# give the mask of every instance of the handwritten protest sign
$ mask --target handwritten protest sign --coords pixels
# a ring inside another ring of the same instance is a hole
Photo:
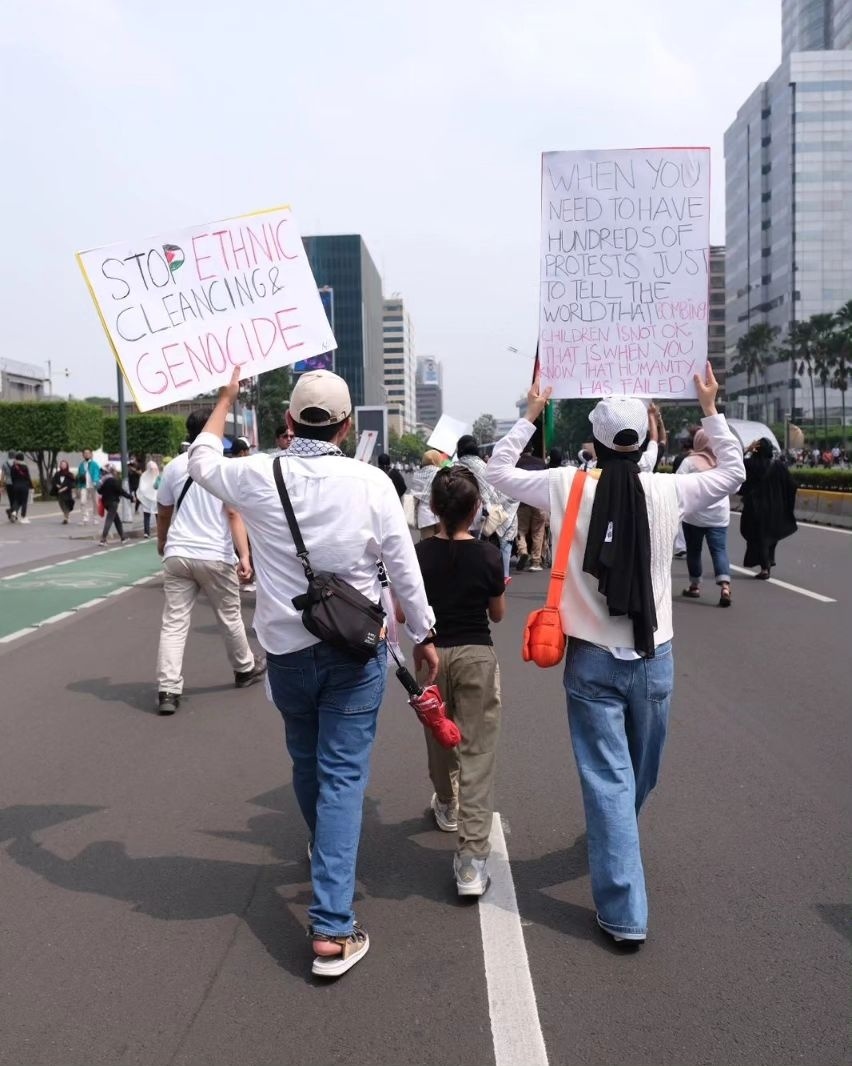
[[[640,397],[695,397],[693,374],[703,373],[707,357],[709,250],[709,148],[661,148],[544,153],[542,158],[539,353],[542,383],[553,387],[555,397],[570,398],[625,394]]]
[[[78,253],[77,258],[116,357],[141,412],[212,390],[229,380],[235,365],[242,366],[246,378],[337,347],[290,207],[280,208]]]

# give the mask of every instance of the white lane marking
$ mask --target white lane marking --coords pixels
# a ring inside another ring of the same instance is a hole
[[[478,903],[488,994],[489,1009],[496,1066],[548,1066],[547,1052],[541,1028],[501,818],[495,811],[490,834],[491,852],[488,865],[491,881],[489,889]]]
[[[35,631],[35,627],[27,627],[27,628],[17,631],[2,637],[0,637],[0,643],[4,643],[11,642],[19,638]]]
[[[35,624],[34,628],[39,628],[46,626],[73,616],[75,610],[68,610],[42,620]]]
[[[117,545],[111,548],[101,549],[96,551],[36,567],[25,571],[18,572],[0,577],[0,581],[8,581],[35,573],[50,569],[55,566],[59,566],[77,562],[96,557],[103,557],[113,552],[124,550],[126,551],[128,547],[132,548],[137,547],[146,542],[143,541],[138,544],[124,545]]]
[[[24,636],[34,633],[39,629],[47,625],[72,617],[77,613],[107,601],[107,599],[129,591],[134,588],[152,581],[154,577],[146,577],[133,582],[128,586],[123,586],[104,595],[90,600],[50,617],[31,626],[9,634],[0,638],[0,643],[10,643]]]
[[[833,526],[797,519],[797,524],[813,530],[837,533],[852,536],[852,530],[846,529],[841,527]],[[731,515],[741,518],[741,512],[732,510]]]
[[[816,600],[825,603],[836,603],[836,600],[775,578],[768,578],[765,583],[771,584]],[[754,577],[754,571],[735,565],[731,565],[731,570],[749,576]]]

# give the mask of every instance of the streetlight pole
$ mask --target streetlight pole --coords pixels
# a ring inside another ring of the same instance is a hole
[[[122,485],[126,490],[128,486],[127,481],[128,456],[127,451],[127,436],[126,413],[124,390],[124,380],[121,368],[117,363],[116,367],[117,375],[118,411],[119,427],[119,441],[121,457],[121,465]]]

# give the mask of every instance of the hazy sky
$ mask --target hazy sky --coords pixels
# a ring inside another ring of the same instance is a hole
[[[443,360],[447,412],[469,420],[486,411],[507,418],[529,379],[531,361],[507,353],[507,345],[533,352],[537,328],[540,151],[558,149],[709,144],[713,151],[713,242],[724,241],[723,134],[740,104],[780,60],[780,0],[579,0],[378,2],[259,0],[243,4],[207,0],[4,0],[0,25],[0,79],[4,102],[0,187],[7,220],[0,355],[40,364],[52,359],[56,392],[115,394],[115,364],[73,256],[76,250],[290,202],[304,233],[361,233],[383,277],[385,293],[401,292],[413,318],[417,351]]]

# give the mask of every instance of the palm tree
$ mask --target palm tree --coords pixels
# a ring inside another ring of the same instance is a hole
[[[767,373],[769,365],[776,361],[777,354],[773,344],[780,331],[778,327],[770,326],[766,323],[755,323],[736,343],[737,357],[731,368],[732,373],[737,374],[745,373],[747,380],[747,394],[750,406],[752,377],[762,382],[764,397],[764,421],[768,423],[768,388]]]
[[[832,386],[840,391],[841,395],[842,429],[842,446],[846,448],[846,414],[845,395],[849,382],[849,364],[852,357],[852,300],[848,300],[836,313],[835,317],[837,345],[835,355],[835,370]]]
[[[814,371],[820,382],[823,394],[823,425],[825,442],[828,443],[827,390],[833,368],[833,336],[835,328],[835,316],[830,313],[819,313],[811,316],[809,320],[814,334]]]
[[[816,412],[814,370],[814,329],[809,321],[792,322],[788,332],[787,344],[798,362],[797,374],[801,375],[807,373],[809,379],[812,405],[812,415],[814,431],[816,427]]]

